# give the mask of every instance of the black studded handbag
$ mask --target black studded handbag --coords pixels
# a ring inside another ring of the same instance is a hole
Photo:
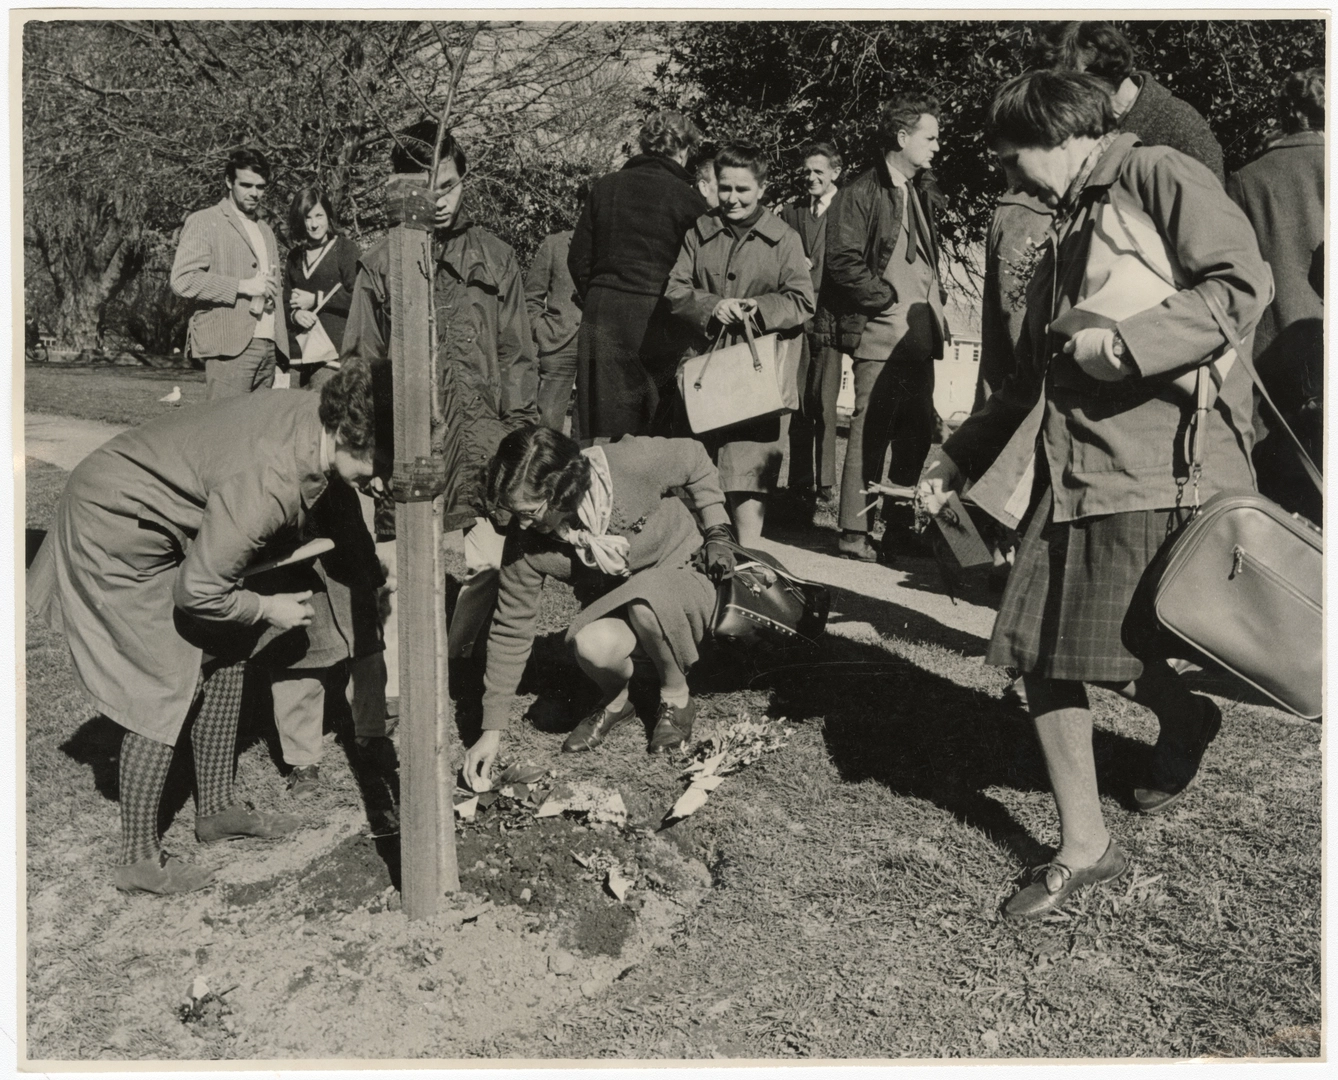
[[[719,583],[711,630],[715,640],[732,643],[758,643],[788,645],[816,642],[824,631],[831,604],[830,593],[826,586],[794,576],[775,558],[765,553],[731,544],[735,557],[734,575]]]

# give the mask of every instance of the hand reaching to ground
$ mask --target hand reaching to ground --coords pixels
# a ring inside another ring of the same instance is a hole
[[[492,779],[492,768],[500,749],[502,732],[496,729],[483,731],[478,739],[466,752],[461,771],[465,781],[472,791],[479,792],[490,790]]]

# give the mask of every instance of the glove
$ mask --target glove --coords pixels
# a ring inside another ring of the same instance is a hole
[[[706,574],[716,584],[733,576],[735,564],[735,556],[732,546],[735,542],[733,532],[729,525],[722,524],[709,527],[704,532],[704,547]]]

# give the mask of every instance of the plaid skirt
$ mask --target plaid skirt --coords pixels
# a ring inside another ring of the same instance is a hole
[[[1093,682],[1126,682],[1142,675],[1144,660],[1130,650],[1128,641],[1140,636],[1126,630],[1137,588],[1147,568],[1171,534],[1188,516],[1187,511],[1169,510],[1133,511],[1062,523],[1052,522],[1053,494],[1047,486],[1030,518],[1006,586],[986,656],[987,664],[1014,667],[1020,672],[1054,679]]]

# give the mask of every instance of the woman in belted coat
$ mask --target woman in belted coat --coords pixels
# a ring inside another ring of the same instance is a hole
[[[283,648],[282,634],[312,622],[311,591],[262,595],[242,581],[248,568],[293,546],[314,506],[330,484],[366,484],[372,473],[373,433],[370,382],[365,366],[349,365],[319,395],[289,392],[254,395],[182,409],[116,436],[77,465],[58,504],[52,527],[28,574],[27,606],[67,638],[77,678],[97,709],[127,730],[120,753],[121,857],[113,879],[121,890],[172,893],[199,889],[212,881],[212,871],[161,852],[157,828],[158,803],[181,729],[191,719],[197,790],[196,838],[208,842],[243,836],[283,836],[301,823],[290,815],[259,812],[233,801],[232,775],[243,660],[263,647]]]
[[[695,337],[689,356],[708,352],[723,330],[726,344],[744,341],[743,324],[746,316],[760,335],[778,333],[777,369],[786,379],[797,379],[804,323],[814,314],[816,301],[801,236],[762,205],[768,172],[767,159],[754,146],[724,146],[715,159],[719,207],[698,219],[687,233],[664,293],[674,315],[690,327]],[[768,496],[778,485],[788,418],[787,414],[751,419],[696,436],[706,446],[716,464],[740,543],[747,548],[761,539]]]
[[[1155,712],[1161,727],[1150,772],[1132,794],[1143,813],[1165,812],[1184,796],[1222,719],[1216,704],[1186,690],[1164,660],[1135,651],[1136,590],[1148,565],[1195,500],[1229,488],[1253,488],[1251,379],[1238,363],[1228,371],[1201,429],[1207,465],[1195,482],[1183,452],[1193,401],[1174,382],[1212,362],[1236,338],[1246,338],[1269,300],[1272,282],[1248,222],[1206,166],[1168,147],[1143,147],[1135,134],[1118,134],[1105,86],[1087,75],[1035,71],[1001,87],[988,114],[990,139],[1011,184],[1057,209],[1055,231],[1028,287],[1026,319],[1017,348],[1017,369],[927,465],[918,493],[928,512],[940,510],[947,491],[973,479],[972,500],[1024,534],[989,644],[987,663],[1020,669],[1059,814],[1061,843],[1053,859],[1004,905],[1006,916],[1034,919],[1058,908],[1081,886],[1113,880],[1124,872],[1128,859],[1106,830],[1098,795],[1085,681],[1115,689]],[[1130,244],[1096,240],[1108,210],[1154,230],[1175,275],[1159,301],[1104,323],[1079,309],[1120,272],[1131,282],[1138,267],[1120,268]]]
[[[657,667],[661,699],[648,751],[659,754],[690,740],[696,708],[687,691],[686,672],[695,662],[714,609],[717,581],[733,572],[732,538],[716,471],[702,446],[693,440],[630,436],[582,451],[575,441],[544,426],[515,431],[503,441],[488,470],[488,497],[494,518],[509,518],[496,610],[489,630],[481,738],[466,752],[465,775],[474,784],[487,780],[533,643],[543,577],[570,581],[582,608],[565,635],[581,668],[601,688],[602,704],[569,734],[564,751],[586,751],[599,746],[614,727],[636,716],[628,695],[633,653],[639,649]]]

